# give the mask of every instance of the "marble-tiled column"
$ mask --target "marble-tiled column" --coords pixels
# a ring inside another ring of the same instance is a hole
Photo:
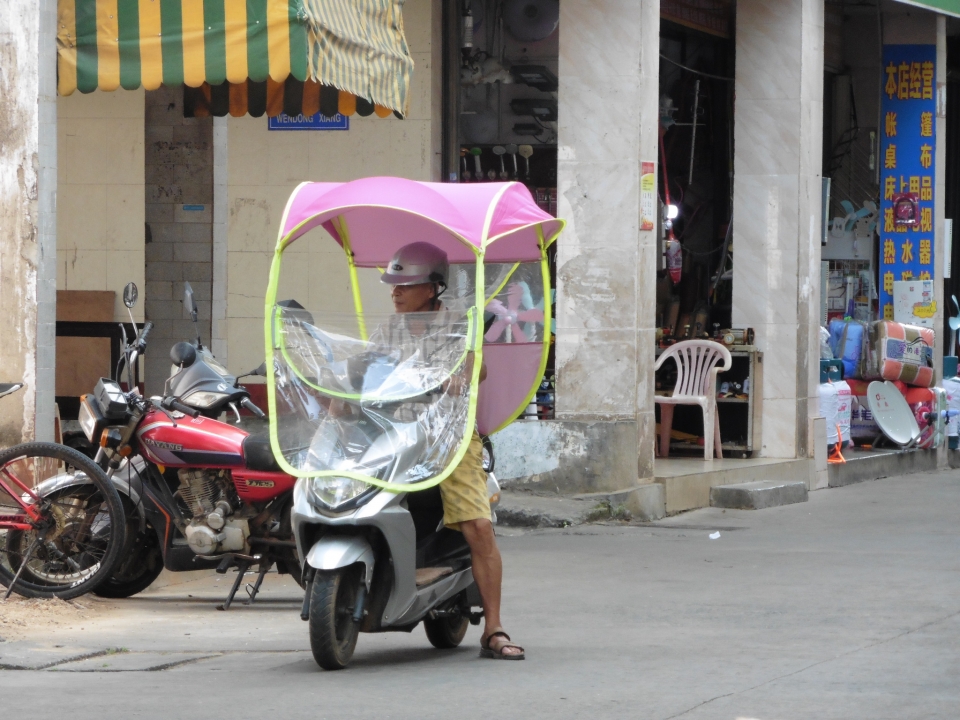
[[[654,231],[640,231],[640,161],[657,161],[659,0],[565,0],[560,5],[558,196],[560,215],[570,223],[559,241],[557,292],[557,418],[563,427],[559,471],[552,475],[559,489],[608,490],[625,488],[653,477],[653,385],[656,245]]]
[[[760,456],[791,458],[808,456],[809,418],[817,415],[819,292],[824,5],[823,0],[737,0],[735,136],[733,326],[752,327],[764,356],[762,392]]]

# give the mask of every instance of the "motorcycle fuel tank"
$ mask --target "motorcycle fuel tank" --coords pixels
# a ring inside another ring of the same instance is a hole
[[[175,423],[162,412],[152,411],[143,419],[137,433],[143,453],[153,463],[171,468],[188,467],[211,467],[224,468],[244,466],[242,444],[248,433],[229,424],[201,416],[196,418],[184,417],[178,418]]]

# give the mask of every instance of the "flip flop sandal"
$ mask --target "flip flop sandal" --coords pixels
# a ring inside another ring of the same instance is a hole
[[[481,645],[480,656],[484,658],[510,660],[525,660],[524,648],[512,642],[510,636],[504,631],[498,628],[485,638],[481,640]],[[490,647],[490,640],[497,636],[501,636],[507,640],[498,646],[496,649]],[[509,647],[520,649],[520,654],[504,654],[502,650]]]

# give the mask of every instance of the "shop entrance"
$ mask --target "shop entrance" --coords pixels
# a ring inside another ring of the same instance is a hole
[[[732,3],[718,3],[709,21],[694,22],[678,4],[665,3],[661,8],[660,49],[660,160],[658,186],[660,252],[658,256],[656,307],[657,358],[676,344],[705,340],[722,344],[732,353],[731,368],[719,377],[717,400],[722,455],[727,458],[749,458],[755,450],[753,393],[761,367],[749,331],[731,328],[733,246],[731,220],[732,213],[734,29]],[[704,458],[704,413],[698,405],[677,405],[675,410],[658,402],[658,458]],[[668,358],[656,373],[656,395],[671,396],[677,392],[677,364]]]

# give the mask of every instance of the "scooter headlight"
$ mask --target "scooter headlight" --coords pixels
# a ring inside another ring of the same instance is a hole
[[[197,391],[184,398],[183,402],[192,407],[203,409],[209,408],[229,396],[227,394],[207,391]]]
[[[347,504],[359,499],[366,494],[372,494],[376,491],[375,487],[365,482],[345,477],[321,477],[319,478],[312,478],[307,482],[308,498],[315,504],[331,510],[341,509]]]

